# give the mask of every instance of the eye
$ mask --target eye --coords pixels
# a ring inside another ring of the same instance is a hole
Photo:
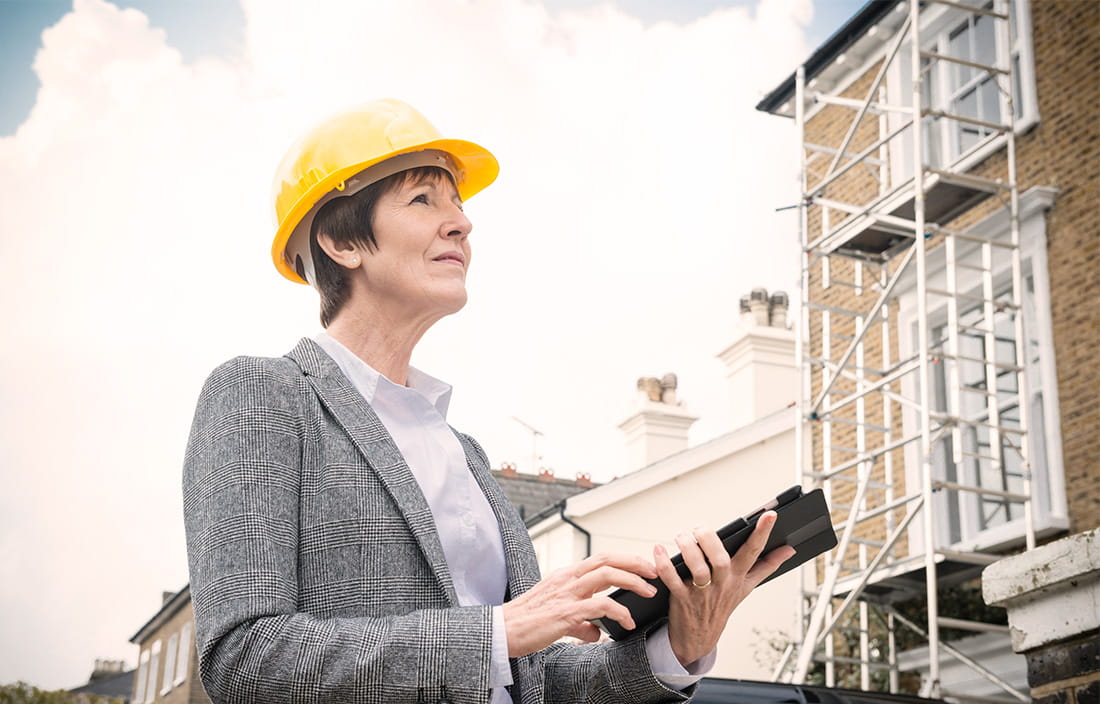
[[[427,194],[422,194],[417,195],[412,199],[410,203],[415,203],[428,204],[428,199]]]

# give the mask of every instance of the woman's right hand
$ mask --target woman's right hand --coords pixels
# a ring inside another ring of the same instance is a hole
[[[571,636],[586,642],[594,642],[600,638],[600,630],[588,620],[608,616],[628,629],[633,629],[635,624],[627,608],[605,595],[596,595],[612,587],[627,589],[645,597],[652,597],[657,589],[644,580],[658,576],[654,565],[640,556],[620,554],[596,554],[573,566],[555,570],[525,593],[502,605],[507,635],[509,657],[519,657],[540,650],[564,636]]]

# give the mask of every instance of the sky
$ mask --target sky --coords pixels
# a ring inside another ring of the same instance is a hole
[[[514,417],[540,430],[538,463],[567,478],[583,471],[604,482],[627,471],[619,423],[628,415],[637,377],[678,373],[681,398],[700,419],[691,431],[693,445],[727,431],[730,405],[718,353],[733,339],[740,297],[756,286],[797,292],[797,249],[794,211],[775,212],[798,199],[795,135],[791,121],[755,112],[753,106],[862,5],[862,0],[617,0],[317,0],[188,1],[0,0],[0,256],[9,273],[0,280],[0,323],[8,331],[0,360],[0,683],[23,680],[48,689],[81,685],[98,657],[137,660],[129,639],[159,607],[161,593],[187,583],[179,471],[197,394],[209,370],[236,354],[279,355],[320,330],[315,293],[278,277],[268,255],[273,230],[269,189],[275,166],[293,139],[315,122],[351,103],[396,96],[414,105],[447,135],[477,141],[495,152],[502,165],[500,179],[466,205],[474,225],[468,306],[427,333],[412,363],[455,386],[449,421],[482,441],[494,466],[508,460],[531,472],[531,435]]]

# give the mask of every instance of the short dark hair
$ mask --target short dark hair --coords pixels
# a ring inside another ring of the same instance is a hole
[[[354,243],[365,247],[372,252],[378,248],[373,229],[374,208],[381,197],[411,182],[417,184],[451,177],[450,172],[435,166],[424,166],[396,173],[366,187],[354,195],[336,198],[325,204],[314,217],[310,234],[310,247],[317,287],[321,300],[320,316],[322,327],[327,327],[346,303],[350,295],[349,270],[332,260],[318,244],[317,235],[323,232],[337,244]]]

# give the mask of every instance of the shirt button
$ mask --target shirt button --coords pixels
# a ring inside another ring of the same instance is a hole
[[[475,519],[473,513],[468,512],[463,515],[461,520],[464,526],[468,527],[473,527],[475,524]]]

